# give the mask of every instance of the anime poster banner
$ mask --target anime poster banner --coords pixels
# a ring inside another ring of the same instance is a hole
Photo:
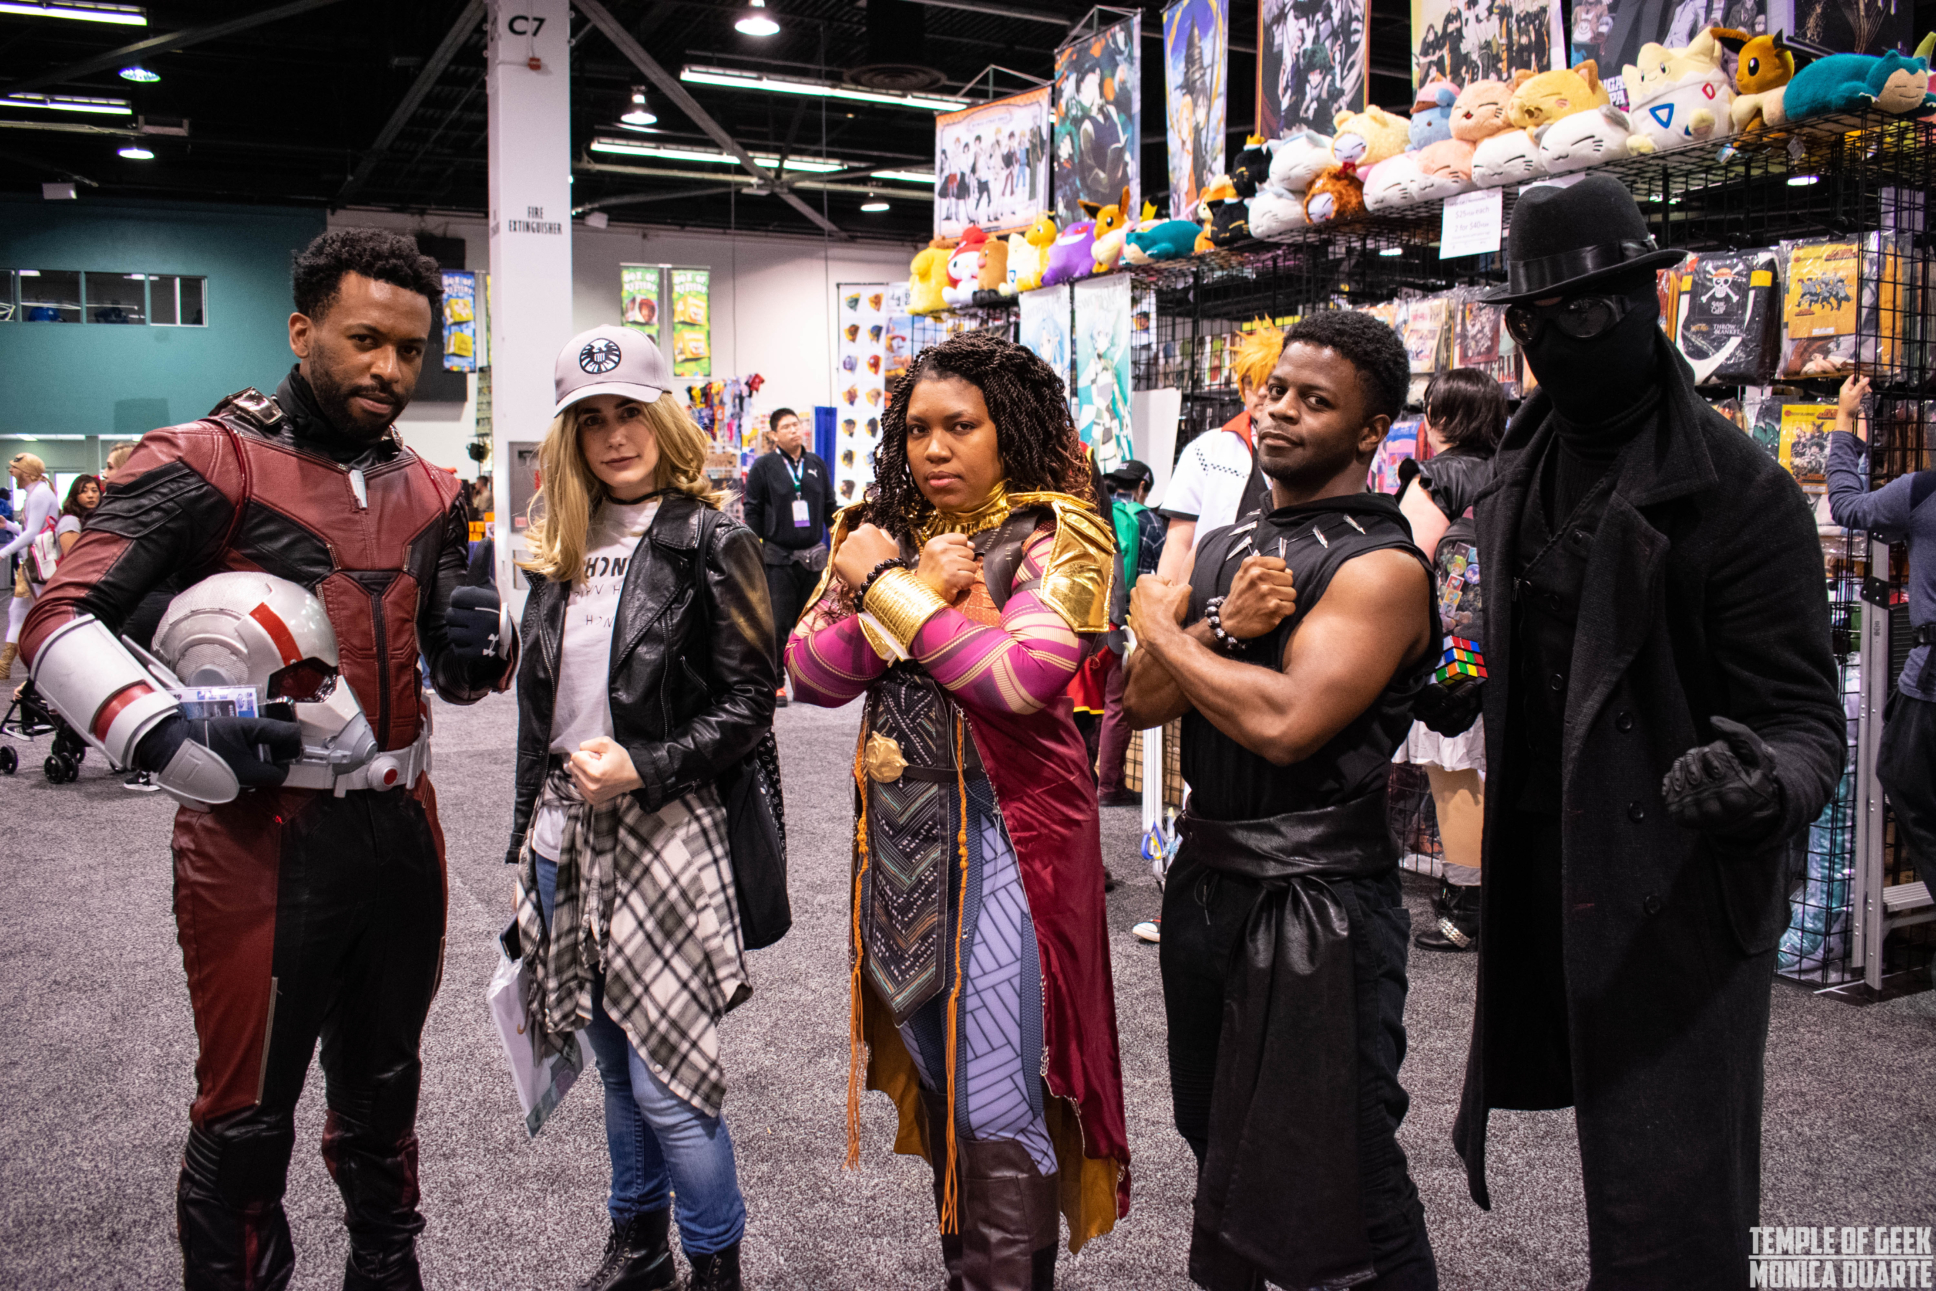
[[[1056,217],[1062,228],[1083,220],[1082,200],[1105,206],[1119,201],[1125,187],[1130,191],[1131,211],[1139,209],[1140,71],[1141,14],[1076,39],[1056,50],[1054,88],[1054,192]]]
[[[1019,298],[1019,343],[1033,352],[1062,378],[1070,393],[1071,416],[1076,415],[1073,374],[1070,369],[1070,325],[1071,319],[1070,286],[1065,284],[1022,293]]]
[[[1051,99],[1049,86],[1043,87],[936,118],[936,174],[935,236],[958,238],[971,223],[993,234],[1026,229],[1049,206]]]
[[[443,348],[443,367],[450,371],[472,372],[477,370],[477,323],[475,275],[468,271],[444,270],[442,274]]]
[[[1461,88],[1480,80],[1510,80],[1515,70],[1539,71],[1567,67],[1561,0],[1411,0],[1412,63],[1414,89],[1437,76]],[[1601,74],[1619,72],[1601,63]],[[1577,11],[1596,0],[1579,0]]]
[[[885,390],[891,392],[907,370],[913,357],[912,341],[913,319],[910,312],[911,286],[904,279],[888,285],[883,308],[885,312],[883,345]]]
[[[621,264],[621,319],[624,324],[656,340],[660,334],[660,301],[661,267],[656,265]]]
[[[1617,107],[1626,107],[1623,67],[1638,62],[1640,47],[1651,42],[1678,49],[1687,46],[1703,30],[1714,25],[1762,35],[1768,28],[1768,0],[1574,0],[1567,66],[1592,58]],[[1854,5],[1881,10],[1891,0],[1849,0]],[[1734,55],[1724,56],[1724,71],[1733,76]],[[1794,0],[1798,14],[1805,0]]]
[[[1261,0],[1259,12],[1256,133],[1267,139],[1282,137],[1308,127],[1328,136],[1334,133],[1338,111],[1363,111],[1368,71],[1368,0]]]
[[[1194,219],[1201,191],[1225,171],[1229,0],[1179,0],[1163,12],[1164,71],[1167,94],[1167,151],[1172,217]]]
[[[678,376],[708,375],[711,368],[709,291],[710,271],[701,269],[671,269],[670,273],[672,306],[674,374]]]
[[[836,497],[842,505],[859,500],[874,477],[874,452],[879,440],[881,414],[884,401],[888,322],[888,285],[883,283],[841,283],[836,286],[836,353],[833,383],[836,418],[832,470]]]
[[[1074,417],[1081,440],[1092,448],[1099,470],[1106,474],[1135,455],[1131,436],[1131,282],[1127,275],[1113,275],[1074,283],[1073,351],[1076,403]]]

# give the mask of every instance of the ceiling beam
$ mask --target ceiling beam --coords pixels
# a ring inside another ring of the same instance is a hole
[[[174,51],[241,32],[262,25],[332,5],[340,0],[292,0],[292,2],[235,19],[149,38],[51,71],[27,77],[2,87],[7,94],[29,93],[115,67],[124,60],[155,50]]]
[[[666,170],[618,164],[582,161],[574,164],[573,170],[583,173],[625,174],[649,178],[708,180],[714,179],[744,191],[747,187],[757,187],[759,182],[750,176],[737,174],[722,175],[694,170]],[[931,203],[935,200],[932,188],[911,188],[881,184],[872,185],[831,181],[841,172],[788,181],[796,188],[876,196],[889,200],[897,198]]]
[[[735,157],[748,173],[829,234],[845,239],[850,236],[790,190],[785,183],[754,161],[750,155],[691,95],[680,81],[649,55],[599,0],[572,0],[573,6],[599,28],[621,53],[639,69],[683,113],[704,131],[724,150]]]
[[[360,188],[384,157],[400,132],[413,117],[450,62],[483,20],[485,7],[484,0],[468,0],[462,11],[423,67],[371,146],[334,198],[336,204],[343,204]]]

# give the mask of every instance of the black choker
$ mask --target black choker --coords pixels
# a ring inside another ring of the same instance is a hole
[[[619,498],[608,492],[607,497],[617,505],[624,505],[629,506],[638,504],[660,495],[666,491],[662,488],[650,491],[636,498],[630,499]]]

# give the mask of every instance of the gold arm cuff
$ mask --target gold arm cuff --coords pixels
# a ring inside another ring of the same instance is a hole
[[[911,644],[919,629],[936,613],[948,607],[947,603],[930,586],[907,569],[892,569],[879,576],[868,591],[865,604],[861,607],[896,644],[904,657],[911,654]]]

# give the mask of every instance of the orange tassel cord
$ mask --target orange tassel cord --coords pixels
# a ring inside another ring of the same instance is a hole
[[[852,1169],[858,1166],[860,1148],[860,1100],[866,1063],[863,1027],[861,916],[862,882],[869,863],[867,839],[867,795],[863,764],[863,755],[868,734],[867,723],[863,721],[854,761],[854,775],[857,788],[856,844],[857,861],[853,883],[851,944],[850,1069],[847,1098],[847,1150],[845,1168]]]
[[[946,1062],[946,1096],[948,1117],[944,1195],[939,1227],[943,1234],[959,1232],[959,1196],[956,1119],[956,1081],[959,1002],[962,988],[961,945],[962,941],[968,864],[967,836],[968,814],[964,771],[964,720],[958,712],[955,717],[956,768],[961,822],[958,833],[959,882],[954,950],[954,978],[947,1009]]]

